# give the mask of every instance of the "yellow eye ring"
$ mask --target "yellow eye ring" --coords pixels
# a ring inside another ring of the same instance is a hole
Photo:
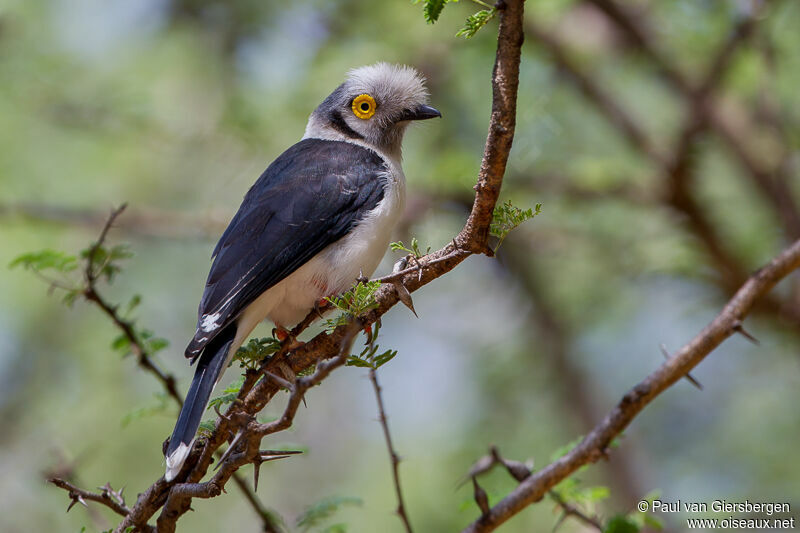
[[[352,103],[352,110],[356,117],[366,120],[372,117],[376,110],[377,105],[373,97],[367,94],[361,94],[354,99]]]

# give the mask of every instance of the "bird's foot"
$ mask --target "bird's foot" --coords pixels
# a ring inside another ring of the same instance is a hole
[[[281,326],[276,326],[272,331],[273,335],[278,341],[282,343],[286,341],[291,336],[291,332],[285,328]]]
[[[323,297],[316,302],[314,308],[318,315],[322,316],[322,314],[329,310],[333,307],[328,297]]]
[[[281,326],[276,326],[273,330],[273,335],[283,346],[288,351],[292,351],[305,345],[305,343],[297,340],[294,334],[289,330]]]

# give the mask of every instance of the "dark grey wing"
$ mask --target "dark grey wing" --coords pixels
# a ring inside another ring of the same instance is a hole
[[[214,259],[199,308],[197,332],[186,350],[186,356],[193,358],[201,353],[204,346],[226,326],[235,320],[244,309],[265,291],[289,275],[326,247],[346,235],[368,212],[376,207],[383,198],[388,172],[385,162],[375,152],[351,143],[313,139],[306,139],[289,148],[269,166],[245,196],[242,204],[214,250]]]

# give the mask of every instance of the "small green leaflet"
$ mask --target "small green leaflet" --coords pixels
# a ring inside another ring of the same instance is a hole
[[[334,496],[322,500],[308,507],[304,513],[297,518],[297,526],[301,528],[303,532],[308,532],[312,527],[321,526],[321,522],[330,518],[343,506],[361,506],[363,503],[360,498]]]
[[[497,251],[509,233],[524,222],[540,214],[542,205],[541,203],[536,203],[535,210],[529,209],[523,210],[512,205],[511,201],[508,201],[494,208],[493,219],[490,228],[490,233],[499,239],[498,243],[494,250]]]

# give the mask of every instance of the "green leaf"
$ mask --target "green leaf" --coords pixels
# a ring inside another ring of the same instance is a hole
[[[141,297],[139,294],[135,294],[128,303],[127,306],[126,310],[126,314],[129,314],[140,305],[141,301]]]
[[[147,351],[151,354],[153,354],[166,348],[169,346],[169,342],[165,338],[157,337],[152,339],[147,342],[146,347]]]
[[[318,502],[307,508],[305,512],[300,515],[297,520],[297,526],[302,528],[305,533],[313,527],[321,525],[321,522],[328,519],[334,515],[339,508],[346,505],[355,506],[361,506],[363,503],[360,498],[352,497],[329,497]]]
[[[379,355],[375,356],[373,360],[374,360],[375,368],[379,368],[388,362],[396,356],[398,352],[395,350],[389,350]]]
[[[232,361],[237,361],[242,368],[256,369],[262,360],[276,353],[280,348],[280,342],[276,339],[272,337],[250,339],[246,345],[239,348]]]
[[[72,307],[77,298],[82,294],[82,291],[77,289],[66,289],[63,297],[62,298],[62,302],[69,307]]]
[[[216,426],[214,420],[206,420],[200,423],[198,431],[198,435],[205,437],[209,437],[213,432]]]
[[[346,361],[346,366],[351,366],[367,368],[373,368],[373,365],[369,362],[351,354]]]
[[[425,19],[430,25],[436,22],[440,16],[446,4],[450,0],[424,0],[423,13]]]
[[[227,404],[233,403],[236,399],[245,381],[245,376],[243,375],[234,382],[230,384],[227,388],[223,390],[221,395],[210,400],[207,407],[207,410],[211,409],[215,406],[220,407]]]
[[[25,268],[36,271],[55,270],[62,273],[66,273],[75,270],[78,266],[78,262],[76,257],[56,250],[45,249],[37,252],[23,254],[17,257],[9,263],[9,268],[14,268],[21,265]]]
[[[579,436],[572,441],[560,447],[551,455],[550,460],[552,462],[556,461],[567,454],[574,448],[583,440],[583,436]]]
[[[128,338],[125,334],[120,334],[112,341],[111,346],[112,350],[121,352],[124,357],[130,354],[131,350],[130,351],[131,346],[130,342]]]
[[[398,241],[390,243],[390,247],[392,251],[401,251],[405,252],[409,254],[413,254],[416,258],[420,258],[430,253],[431,248],[429,245],[426,249],[426,253],[422,253],[419,247],[419,243],[416,237],[413,237],[411,241],[411,247],[406,247],[402,241]]]
[[[156,403],[151,405],[140,407],[126,414],[121,421],[121,426],[124,428],[131,424],[131,423],[166,411],[168,403],[166,393],[155,393]]]
[[[369,310],[378,306],[374,295],[381,285],[380,281],[367,281],[365,284],[359,281],[348,291],[340,296],[327,299],[335,308],[339,310],[342,314],[332,319],[327,319],[325,323],[327,331],[331,331],[337,327],[346,323],[352,318],[359,317]]]
[[[660,531],[663,529],[663,525],[661,521],[657,518],[651,514],[644,513],[643,520],[645,526],[652,529]]]
[[[134,255],[127,244],[116,245],[109,249],[103,246],[93,245],[80,252],[80,257],[89,262],[89,267],[96,277],[105,277],[107,282],[111,282],[116,274],[121,271],[118,261],[130,258]]]
[[[464,27],[456,33],[456,37],[464,37],[468,39],[471,38],[495,16],[497,12],[495,8],[482,10],[475,13],[467,18]]]
[[[597,502],[606,499],[610,496],[610,491],[608,487],[602,486],[597,486],[593,487],[589,487],[585,488],[580,491],[580,498],[588,502]]]
[[[510,200],[494,208],[493,219],[490,228],[490,233],[499,239],[498,243],[494,250],[499,249],[503,241],[510,232],[524,222],[540,214],[542,205],[541,203],[536,204],[535,211],[532,209],[523,210],[512,205]]]
[[[641,530],[636,524],[631,521],[624,515],[616,515],[609,520],[603,529],[603,533],[637,533]]]

